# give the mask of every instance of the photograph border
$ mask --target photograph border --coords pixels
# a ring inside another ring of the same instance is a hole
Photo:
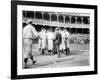
[[[68,76],[83,75],[97,74],[97,5],[93,5],[77,4],[71,4],[67,3],[69,4],[65,3],[67,4],[63,3],[54,3],[42,2],[26,1],[11,1],[11,78],[14,79],[19,79],[32,78],[36,78],[49,77],[53,77]],[[93,9],[94,11],[94,37],[95,35],[94,40],[94,54],[95,52],[94,57],[94,71],[87,71],[75,72],[71,72],[57,73],[41,74],[21,75],[17,75],[17,6],[19,5],[34,5],[39,6],[43,6],[47,7],[45,6],[54,7],[60,7],[67,8],[65,7],[70,8],[74,8],[89,9]]]

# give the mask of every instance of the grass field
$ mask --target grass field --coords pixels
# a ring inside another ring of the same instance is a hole
[[[89,44],[70,44],[71,54],[76,54],[78,53],[73,53],[74,51],[77,52],[75,51],[79,52],[81,50],[88,50],[89,52]],[[38,52],[39,48],[38,50],[38,45],[36,44],[34,45],[33,46],[33,53],[34,57],[36,54],[37,56],[41,54]]]
[[[27,65],[29,68],[41,68],[56,67],[62,67],[77,66],[85,66],[89,65],[89,44],[70,44],[70,47],[71,51],[67,56],[63,54],[62,53],[61,58],[58,58],[57,55],[53,55],[45,56],[47,55],[44,56],[39,54],[38,49],[38,45],[34,45],[33,48],[33,53],[34,57],[37,62],[35,65],[32,65],[32,62],[29,58]],[[53,60],[58,64],[56,64],[51,60]]]

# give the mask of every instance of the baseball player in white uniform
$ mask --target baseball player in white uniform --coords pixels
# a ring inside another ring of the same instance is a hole
[[[60,46],[60,52],[63,53],[64,53],[65,47],[65,36],[64,29],[60,30],[60,32],[62,36],[62,42]]]
[[[41,55],[42,53],[42,29],[39,33],[39,44],[38,42],[39,46],[39,51]]]
[[[35,62],[37,61],[33,60],[32,49],[33,39],[38,36],[38,34],[34,27],[32,25],[32,21],[29,20],[28,22],[28,26],[27,24],[23,29],[23,56],[25,64],[25,68],[26,66],[26,64],[29,58],[32,60],[33,64],[37,63]]]
[[[41,45],[42,51],[43,56],[45,54],[46,44],[47,46],[46,41],[46,35],[47,37],[46,33],[46,29],[43,28],[41,33],[41,37],[40,35],[42,46]]]
[[[69,31],[68,33],[67,29],[64,29],[65,42],[65,46],[66,56],[68,52],[69,53],[70,52],[69,45]]]
[[[54,35],[52,30],[51,27],[47,34],[47,38],[48,46],[48,53],[51,54],[52,54],[53,49],[53,45]]]

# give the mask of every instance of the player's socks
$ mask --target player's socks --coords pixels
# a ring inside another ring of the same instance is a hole
[[[26,63],[27,65],[28,58],[25,58],[24,60],[25,64],[25,69],[26,67]]]
[[[37,61],[33,60],[33,56],[30,57],[34,65],[36,63],[36,62]]]

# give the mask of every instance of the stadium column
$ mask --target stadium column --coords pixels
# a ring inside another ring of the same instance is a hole
[[[90,18],[86,18],[88,19],[88,23],[90,24]]]
[[[51,23],[51,15],[53,14],[49,13],[50,22],[49,20],[50,23],[49,24]]]
[[[42,16],[42,19],[41,17],[40,21],[44,20],[44,12],[41,12]],[[42,25],[44,25],[43,23]]]
[[[71,23],[71,16],[69,16],[69,23]]]
[[[71,16],[69,16],[69,24],[71,24]],[[71,34],[71,29],[72,27],[70,25],[70,31],[69,31]]]
[[[27,12],[25,10],[25,16],[23,17],[26,17]]]
[[[83,17],[81,17],[82,23],[83,25]]]
[[[44,12],[41,12],[42,16],[42,19],[44,19]]]
[[[59,21],[58,14],[56,14],[57,18],[58,27],[61,27],[59,25]]]
[[[77,17],[75,17],[76,22],[75,23],[75,24],[79,24],[77,22]],[[76,26],[75,32],[77,35],[77,28]]]
[[[36,19],[35,12],[34,10],[34,19]]]
[[[83,17],[81,17],[82,23],[82,35],[83,33],[83,27],[84,23],[83,22]]]
[[[63,20],[64,19],[63,21],[65,25],[65,17],[65,16],[63,16]],[[65,26],[65,27],[66,27],[67,26]]]

